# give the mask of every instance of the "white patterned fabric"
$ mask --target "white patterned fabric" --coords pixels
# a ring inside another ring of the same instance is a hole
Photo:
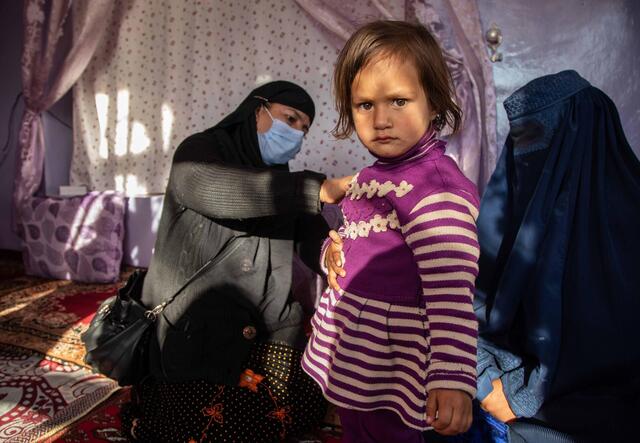
[[[343,233],[345,238],[347,237],[353,240],[359,237],[368,237],[372,229],[374,233],[385,232],[389,229],[399,229],[399,221],[395,209],[384,217],[377,213],[371,220],[367,221],[351,222],[346,225]]]
[[[360,185],[356,182],[353,183],[347,194],[348,198],[352,200],[361,198],[366,195],[368,199],[375,195],[379,197],[383,197],[390,192],[394,192],[397,197],[401,197],[413,189],[413,185],[409,184],[404,180],[403,180],[397,185],[390,181],[382,183],[372,179],[369,183],[363,183]]]
[[[278,79],[294,81],[307,89],[316,103],[316,118],[300,154],[290,164],[293,170],[310,169],[336,176],[351,174],[370,163],[372,158],[357,140],[336,141],[329,133],[337,120],[330,89],[333,66],[338,49],[293,0],[182,2],[155,0],[116,1],[113,15],[105,18],[108,22],[106,33],[86,71],[74,88],[74,151],[71,168],[71,184],[85,184],[92,190],[117,189],[130,195],[164,192],[172,156],[177,144],[190,134],[209,128],[234,109],[256,84]]]

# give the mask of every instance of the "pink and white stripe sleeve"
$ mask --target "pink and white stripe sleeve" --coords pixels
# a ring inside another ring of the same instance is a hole
[[[478,327],[472,304],[475,281],[478,271],[479,248],[475,223],[478,215],[478,208],[469,194],[460,190],[447,190],[428,195],[420,200],[409,212],[400,217],[401,229],[406,242],[413,252],[421,280],[424,307],[427,315],[430,339],[429,361],[426,386],[427,391],[439,388],[463,390],[474,397],[476,392],[476,354]]]

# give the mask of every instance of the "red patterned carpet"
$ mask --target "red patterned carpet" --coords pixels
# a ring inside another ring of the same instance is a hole
[[[13,344],[83,366],[84,349],[79,337],[86,329],[100,303],[105,299],[114,294],[119,284],[83,284],[67,281],[45,280],[33,277],[19,276],[5,280],[0,290],[0,343]],[[121,275],[124,279],[130,271]]]
[[[97,442],[124,442],[128,440],[122,435],[121,430],[120,412],[123,405],[129,401],[129,390],[125,388],[116,393],[72,426],[70,426],[52,435],[48,438],[42,440],[42,443],[74,443]]]
[[[0,250],[0,441],[15,442],[63,442],[67,443],[116,442],[127,441],[120,430],[120,409],[129,400],[129,391],[118,387],[114,381],[93,373],[83,364],[84,350],[80,338],[101,302],[113,294],[121,284],[82,284],[65,281],[55,281],[25,276],[19,254]],[[309,443],[339,443],[335,416],[330,412],[327,417],[325,426],[297,441]],[[121,283],[133,270],[129,269],[121,275]]]
[[[2,251],[0,255],[0,441],[17,442],[29,442],[38,441],[68,426],[91,411],[94,407],[119,389],[114,381],[93,373],[83,363],[83,348],[79,336],[86,328],[100,302],[114,293],[118,285],[85,285],[62,281],[54,281],[25,276],[19,254]]]
[[[99,402],[119,388],[113,381],[95,374],[83,367],[68,362],[58,361],[49,357],[23,349],[0,345],[0,441],[17,442],[34,442],[51,433],[66,426],[88,412]]]

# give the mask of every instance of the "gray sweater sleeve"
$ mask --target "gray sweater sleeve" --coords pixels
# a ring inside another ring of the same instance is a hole
[[[219,161],[187,160],[173,163],[169,184],[169,188],[174,194],[179,204],[210,218],[231,219],[241,219],[298,213],[317,214],[322,209],[319,197],[320,187],[325,177],[321,174],[309,171],[295,172],[227,165]]]

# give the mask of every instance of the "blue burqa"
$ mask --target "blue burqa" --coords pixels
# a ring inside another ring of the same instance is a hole
[[[607,96],[573,71],[565,71],[533,80],[510,96],[504,103],[510,122],[510,132],[494,173],[483,196],[478,224],[481,253],[475,304],[480,330],[478,366],[480,400],[490,392],[492,379],[501,378],[509,404],[518,417],[529,417],[565,432],[577,434],[589,432],[591,428],[609,435],[613,432],[631,432],[633,425],[620,431],[624,420],[638,421],[640,401],[640,164],[625,138],[615,105]]]

